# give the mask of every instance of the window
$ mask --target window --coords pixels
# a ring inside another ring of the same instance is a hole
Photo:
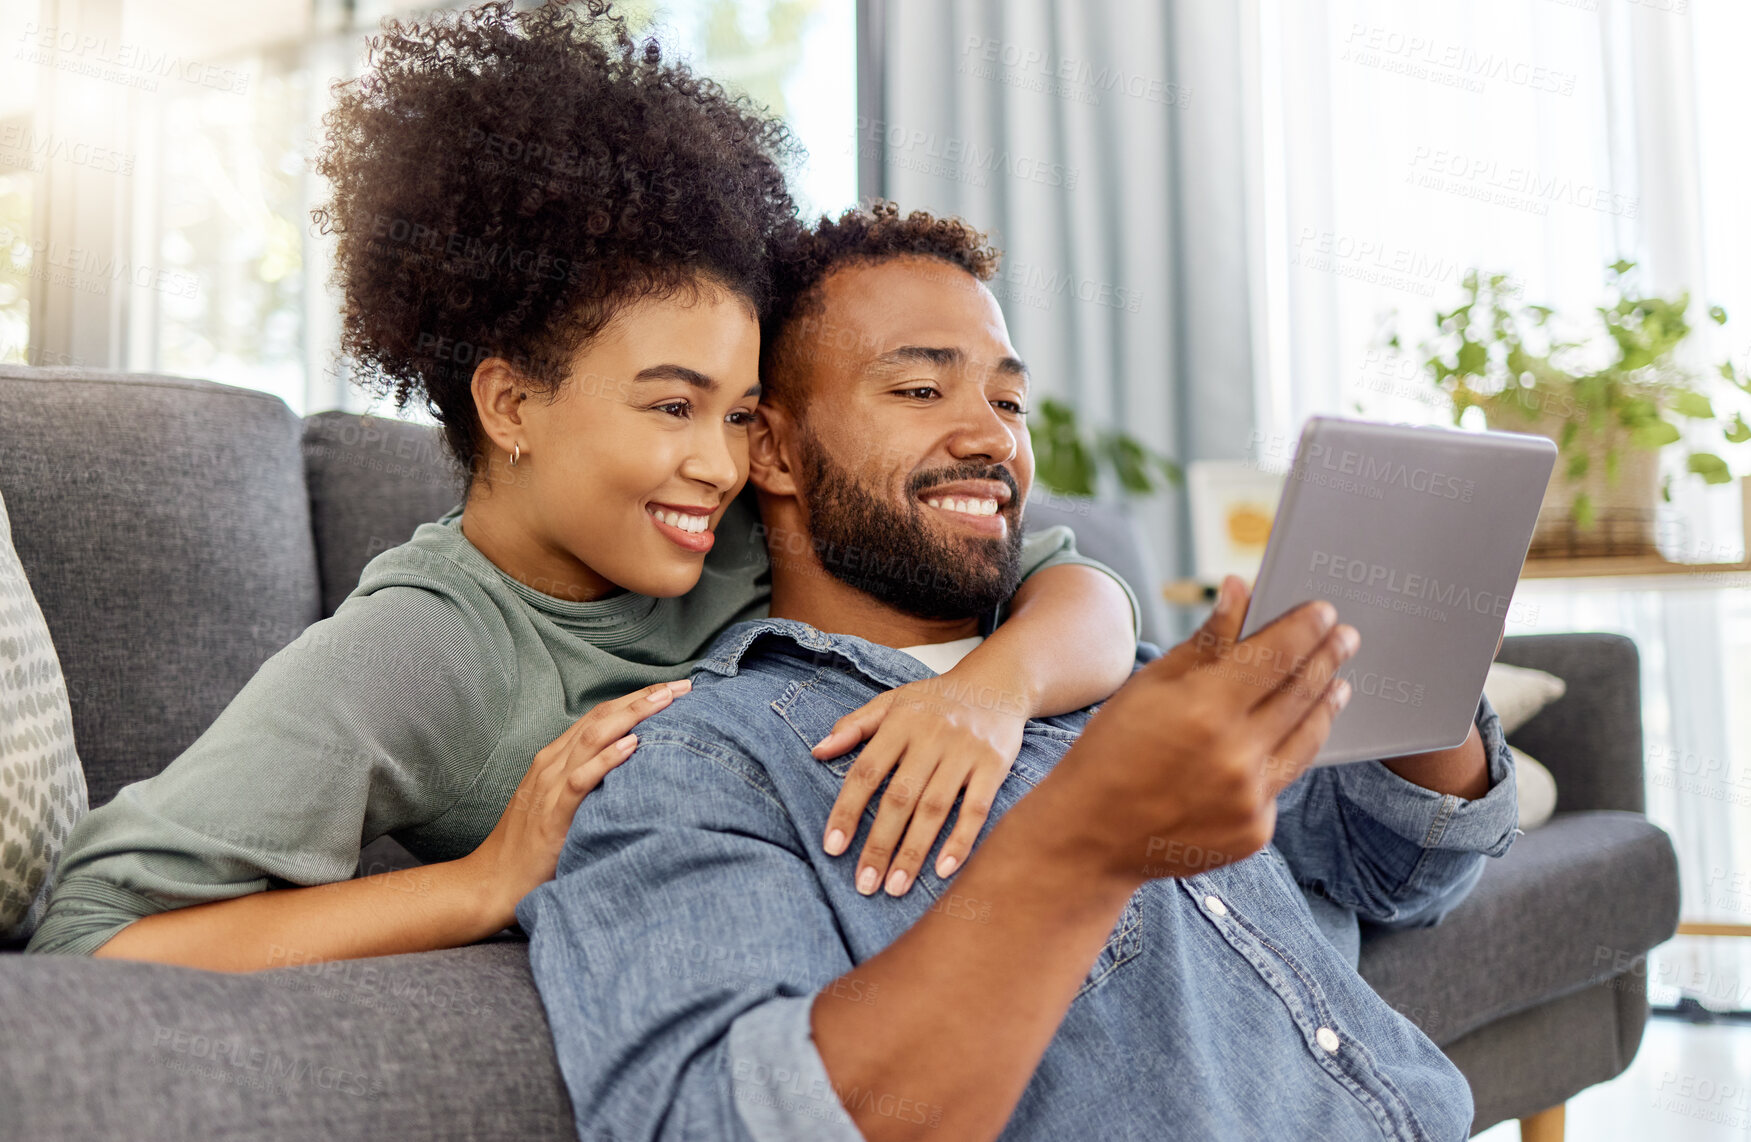
[[[31,245],[31,208],[35,169],[45,162],[44,148],[37,147],[32,125],[35,85],[31,69],[24,67],[9,66],[0,70],[0,363],[25,363],[29,361],[29,281],[32,270]],[[19,43],[26,23],[23,6],[0,7],[0,47]]]
[[[118,5],[62,3],[60,28],[10,12],[0,24],[8,52],[35,66],[8,67],[0,81],[0,355],[25,360],[30,343],[47,346],[66,363],[193,376],[273,392],[301,414],[326,408],[365,409],[371,399],[351,387],[335,351],[339,302],[328,285],[328,240],[315,233],[308,212],[326,196],[311,168],[332,81],[358,72],[367,39],[386,15],[417,19],[416,9],[363,0],[352,15],[341,0],[267,0],[221,9],[179,0],[124,0]],[[811,158],[792,175],[804,209],[837,210],[855,201],[854,157],[846,143],[854,132],[854,5],[848,0],[633,0],[622,7],[635,27],[656,34],[696,67],[787,117]],[[59,170],[54,194],[42,196],[43,174],[15,161],[69,164],[66,154],[102,141],[117,156],[108,169]],[[30,289],[30,275],[44,273],[39,247],[72,274],[59,292]],[[30,140],[63,141],[61,158],[32,157]],[[48,320],[28,339],[31,296],[40,297]],[[46,74],[47,104],[33,108],[30,97]],[[52,216],[30,214],[32,201],[53,202]],[[71,333],[56,324],[56,308],[68,310]]]

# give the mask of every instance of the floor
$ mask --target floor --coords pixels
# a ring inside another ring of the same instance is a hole
[[[1588,1089],[1567,1103],[1565,1142],[1746,1142],[1751,1139],[1751,1023],[1698,1025],[1656,1016],[1649,1021],[1637,1056],[1623,1076]],[[1519,1142],[1518,1123],[1508,1121],[1475,1136],[1474,1142]]]

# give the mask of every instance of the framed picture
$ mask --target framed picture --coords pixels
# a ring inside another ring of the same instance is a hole
[[[1263,470],[1253,461],[1194,461],[1187,467],[1187,487],[1191,511],[1196,577],[1202,583],[1217,583],[1228,573],[1252,582],[1260,566],[1286,475]]]

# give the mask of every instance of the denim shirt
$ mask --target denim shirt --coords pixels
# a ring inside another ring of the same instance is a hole
[[[943,1111],[900,1090],[835,1089],[810,1036],[810,1007],[821,990],[880,1009],[879,987],[837,978],[885,949],[930,910],[981,924],[989,909],[933,872],[939,840],[905,897],[856,893],[853,862],[876,812],[873,800],[844,856],[830,858],[820,846],[828,812],[857,751],[823,763],[809,752],[838,718],[886,689],[933,675],[904,652],[784,619],[763,619],[729,627],[694,669],[692,691],[640,725],[637,751],[581,803],[558,862],[557,875],[517,905],[581,1140],[854,1140],[861,1137],[844,1103],[928,1128]],[[1128,901],[1007,1123],[1003,1139],[1429,1139],[1459,1142],[1469,1134],[1474,1108],[1466,1079],[1424,1033],[1375,993],[1316,922],[1304,892],[1387,927],[1433,924],[1475,884],[1485,854],[1502,855],[1513,841],[1517,812],[1511,758],[1487,701],[1477,714],[1489,758],[1490,792],[1471,802],[1413,785],[1374,761],[1310,770],[1281,795],[1274,842],[1249,858],[1201,874],[1149,881]],[[1052,770],[1097,706],[1031,721],[982,835]],[[1138,665],[1161,652],[1140,643]]]

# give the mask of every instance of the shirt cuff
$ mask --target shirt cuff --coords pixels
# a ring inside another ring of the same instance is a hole
[[[1514,764],[1497,716],[1486,697],[1481,696],[1475,721],[1482,737],[1491,784],[1484,796],[1471,800],[1431,790],[1399,776],[1378,760],[1336,766],[1335,783],[1340,795],[1399,836],[1426,849],[1484,853],[1495,858],[1503,855],[1522,831],[1517,828],[1518,806]]]
[[[757,1142],[863,1142],[863,1136],[840,1101],[812,1039],[810,1019],[814,995],[771,1000],[737,1018],[729,1029],[728,1048],[735,1109],[749,1135]],[[894,1099],[894,1117],[911,1122],[920,1104]]]
[[[26,953],[45,954],[92,955],[123,929],[137,920],[165,910],[163,905],[131,889],[90,874],[75,873],[58,882],[53,892],[51,903],[25,949]]]

